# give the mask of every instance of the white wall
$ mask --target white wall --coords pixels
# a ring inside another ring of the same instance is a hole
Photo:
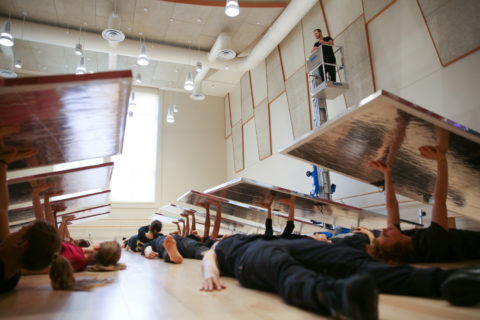
[[[109,217],[105,219],[71,226],[71,233],[74,238],[88,238],[90,234],[93,240],[115,239],[119,240],[124,236],[129,236],[135,233],[139,226],[150,224],[150,218],[157,208],[175,201],[181,195],[191,189],[201,191],[226,181],[227,164],[226,157],[226,145],[224,135],[224,98],[208,97],[203,101],[195,101],[190,99],[188,94],[177,93],[176,102],[179,108],[179,112],[175,114],[175,123],[169,125],[165,121],[167,108],[175,101],[172,93],[161,93],[161,102],[159,115],[156,198],[155,203],[147,204],[118,204],[113,206]],[[164,230],[177,230],[174,225],[164,225]]]

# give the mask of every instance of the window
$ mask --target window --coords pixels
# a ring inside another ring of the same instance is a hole
[[[157,134],[159,102],[159,95],[157,89],[134,88],[135,96],[135,105],[129,106],[122,154],[112,157],[112,161],[115,163],[111,183],[111,202],[155,202],[155,197],[157,157]]]

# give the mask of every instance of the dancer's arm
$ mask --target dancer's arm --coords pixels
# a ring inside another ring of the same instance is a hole
[[[212,291],[226,289],[226,286],[222,282],[220,278],[220,271],[218,265],[216,254],[213,248],[204,253],[202,261],[202,268],[203,282],[200,291],[210,292]]]
[[[448,186],[448,166],[445,153],[440,151],[439,147],[427,146],[423,146],[419,148],[419,150],[422,156],[428,159],[432,160],[436,160],[437,164],[437,177],[435,185],[434,194],[434,202],[432,212],[432,222],[436,223],[446,230],[448,231],[448,216],[446,202],[447,198]]]
[[[372,161],[369,165],[370,167],[382,172],[384,174],[385,184],[385,191],[387,214],[387,225],[393,224],[398,226],[400,223],[399,207],[398,202],[396,197],[392,178],[391,165],[385,163],[381,161]]]
[[[52,207],[50,201],[51,197],[57,196],[63,194],[63,190],[62,190],[50,193],[46,193],[44,196],[44,202],[45,216],[47,221],[56,227],[57,227],[57,223],[53,214]]]

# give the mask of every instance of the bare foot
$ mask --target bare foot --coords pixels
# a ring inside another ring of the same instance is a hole
[[[179,252],[178,251],[175,239],[170,235],[168,235],[165,239],[163,245],[164,247],[167,251],[169,255],[171,261],[176,264],[180,264],[183,262],[183,258]]]

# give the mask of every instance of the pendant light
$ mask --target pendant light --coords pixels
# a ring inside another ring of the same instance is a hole
[[[140,73],[137,73],[136,77],[135,82],[139,84],[142,83],[142,78]]]
[[[141,66],[146,66],[149,64],[149,60],[147,55],[146,52],[146,47],[144,43],[142,43],[140,53],[137,59],[137,64]]]
[[[80,26],[79,35],[79,40],[75,47],[75,54],[79,56],[82,56],[83,52],[83,50],[81,42],[81,38],[82,26]]]
[[[79,75],[84,74],[86,73],[85,60],[84,56],[82,55],[80,58],[80,62],[76,69],[76,74]]]
[[[136,92],[132,91],[130,100],[129,105],[132,106],[136,106],[135,97],[135,93]]]
[[[166,121],[168,123],[173,123],[175,122],[174,118],[174,114],[173,109],[174,108],[170,107],[167,112]]]
[[[226,0],[225,14],[230,17],[234,17],[238,16],[240,11],[239,7],[238,0]]]
[[[22,61],[18,56],[15,60],[15,68],[21,69],[22,67]]]
[[[14,39],[11,33],[11,24],[10,20],[8,20],[5,22],[0,35],[0,45],[11,47],[14,45]]]
[[[187,91],[192,91],[194,88],[194,84],[193,80],[192,73],[191,71],[188,71],[187,74],[184,85],[184,89]]]

